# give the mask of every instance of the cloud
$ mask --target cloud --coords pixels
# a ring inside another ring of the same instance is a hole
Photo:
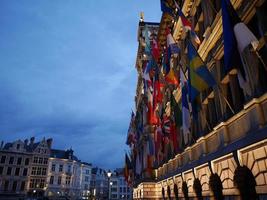
[[[145,2],[140,0],[130,1],[118,1],[119,3],[104,0],[95,2],[84,0],[78,2],[70,1],[37,1],[31,0],[23,2],[15,1],[0,1],[0,27],[0,56],[1,63],[0,72],[0,139],[7,141],[28,138],[34,135],[39,141],[43,137],[50,137],[54,138],[53,147],[64,149],[72,147],[79,158],[85,161],[107,168],[122,167],[126,136],[131,110],[134,106],[134,99],[137,76],[135,68],[135,64],[137,45],[137,39],[138,13],[144,10],[147,17],[152,16],[153,21],[159,21],[161,15],[158,2],[151,0]]]

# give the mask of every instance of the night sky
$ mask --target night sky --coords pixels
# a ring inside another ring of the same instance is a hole
[[[137,76],[135,65],[137,50],[137,30],[140,10],[145,12],[145,21],[159,22],[161,15],[160,0],[9,0],[0,0],[0,140],[7,142],[29,138],[35,135],[37,141],[45,137],[53,137],[53,148],[62,149],[72,148],[76,156],[83,161],[90,162],[99,167],[108,168],[122,167],[123,163],[126,137],[131,111],[134,106],[134,99]]]

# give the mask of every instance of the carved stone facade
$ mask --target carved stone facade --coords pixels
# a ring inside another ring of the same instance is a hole
[[[259,25],[259,14],[261,10],[267,7],[265,0],[231,1],[233,5],[243,22],[249,26],[259,41],[257,49],[259,56],[255,58],[255,68],[262,70],[260,90],[247,97],[238,80],[238,70],[234,68],[229,72],[223,72],[223,31],[220,1],[207,0],[206,4],[212,3],[213,9],[210,24],[206,24],[207,17],[201,0],[186,0],[184,1],[177,1],[186,17],[191,21],[196,32],[202,40],[201,44],[195,46],[202,60],[207,64],[208,68],[218,81],[220,88],[214,87],[200,95],[201,109],[200,114],[202,118],[198,122],[202,129],[196,133],[200,136],[193,142],[185,147],[173,157],[161,163],[154,165],[153,172],[148,176],[145,168],[140,175],[134,177],[133,199],[213,199],[217,200],[224,199],[244,200],[267,199],[267,87],[266,70],[263,65],[267,62],[266,45],[266,31],[264,36],[255,30],[255,26]],[[186,33],[183,28],[181,20],[176,21],[164,12],[159,25],[158,36],[161,54],[166,47],[166,36],[165,31],[166,27],[172,28],[173,36],[181,49],[181,55],[173,59],[174,68],[187,69],[187,49],[184,44],[186,39]],[[137,112],[140,106],[140,102],[145,94],[143,92],[142,64],[136,66],[139,77],[138,81],[136,98]],[[181,92],[178,87],[177,100],[181,100]],[[153,134],[153,126],[144,127],[144,131],[150,129]],[[139,56],[136,63],[140,63],[145,58]],[[229,109],[228,103],[232,106],[233,114]],[[138,50],[138,55],[142,55],[144,51]],[[137,145],[138,151],[143,150]],[[172,1],[167,1],[173,6]],[[259,64],[257,59],[261,60]]]

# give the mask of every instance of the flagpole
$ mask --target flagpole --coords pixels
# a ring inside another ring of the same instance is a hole
[[[267,67],[263,60],[261,56],[257,50],[258,49],[254,49],[255,52],[258,58],[262,64],[265,70],[267,71]]]
[[[236,114],[235,113],[229,102],[226,97],[225,97],[219,84],[217,83],[219,91],[223,98],[226,103],[230,109],[232,113],[232,114]],[[217,82],[217,81],[216,80],[216,82]]]
[[[221,94],[224,100],[230,109],[233,114],[235,114],[235,113],[232,107],[226,97],[225,97],[219,84],[216,79],[215,81],[219,89],[219,91]],[[207,66],[207,65],[203,60],[200,55],[199,56],[203,63]],[[193,45],[193,48],[196,48],[194,47]],[[197,53],[197,50],[195,49],[196,51]]]

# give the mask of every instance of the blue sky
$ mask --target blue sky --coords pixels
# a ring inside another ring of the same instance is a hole
[[[137,50],[137,30],[140,11],[144,11],[146,21],[159,22],[161,15],[160,0],[40,0],[1,0],[0,5],[0,139],[6,142],[35,136],[37,140],[47,137],[53,137],[53,148],[66,149],[72,147],[78,157],[84,161],[91,162],[95,165],[106,168],[122,167],[123,163],[126,135],[131,111],[133,107],[137,76],[135,68],[135,62]]]

